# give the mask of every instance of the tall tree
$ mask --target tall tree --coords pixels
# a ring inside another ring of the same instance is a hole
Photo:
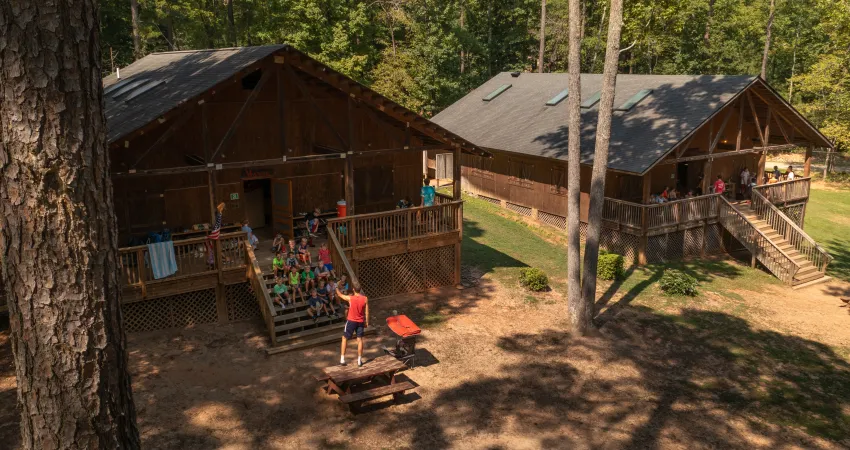
[[[568,239],[568,306],[571,328],[575,333],[584,334],[589,323],[587,305],[581,300],[580,218],[580,175],[581,113],[580,109],[581,95],[580,65],[581,61],[581,26],[582,16],[580,8],[581,0],[569,0],[568,100],[568,205],[567,221]]]
[[[538,72],[543,74],[544,68],[545,39],[546,25],[546,0],[541,0],[541,14],[539,30],[539,50],[537,63],[538,67]]]
[[[598,117],[596,131],[595,148],[590,191],[590,200],[588,216],[588,227],[585,248],[582,287],[582,301],[587,311],[585,317],[587,329],[592,326],[591,322],[594,309],[599,245],[610,138],[612,117],[618,67],[623,10],[623,0],[610,0],[610,15]]]
[[[3,256],[2,275],[7,294],[21,418],[22,447],[26,449],[92,449],[139,448],[139,440],[127,366],[126,342],[121,320],[117,238],[102,99],[98,9],[96,0],[64,0],[58,1],[4,0],[0,5],[0,82],[6,92],[0,101],[0,252]]]
[[[228,44],[233,47],[237,46],[236,29],[234,15],[234,0],[226,0],[227,18]]]
[[[761,78],[765,80],[767,79],[767,66],[771,40],[771,36],[775,13],[775,0],[770,0],[769,13],[765,36],[765,41],[761,67]]]
[[[140,34],[139,15],[139,9],[138,0],[130,0],[131,10],[132,33],[133,37],[134,54],[134,58],[138,59],[142,57],[141,40]]]

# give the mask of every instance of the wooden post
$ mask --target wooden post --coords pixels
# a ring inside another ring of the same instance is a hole
[[[347,99],[348,136],[348,152],[345,170],[346,174],[345,178],[346,180],[345,191],[348,214],[353,215],[355,214],[354,189],[354,179],[353,150],[354,146],[353,139],[354,134],[353,119],[353,102],[350,96]]]
[[[461,262],[462,256],[461,252],[463,233],[462,214],[463,216],[463,205],[461,202],[458,206],[456,217],[457,217],[458,240],[455,246],[455,264],[454,268],[455,280],[455,286],[460,285],[462,280],[461,275]]]
[[[758,185],[764,184],[765,169],[766,159],[766,151],[762,151],[760,155],[759,160],[757,171],[758,175],[757,182]]]
[[[216,285],[216,307],[217,311],[218,323],[228,323],[228,318],[226,301],[225,288],[221,282]]]
[[[461,147],[455,147],[453,158],[453,200],[457,201],[461,199]]]
[[[279,117],[278,124],[281,156],[285,157],[287,152],[286,141],[285,92],[283,82],[283,64],[278,64],[276,68],[276,77],[278,94],[277,98],[278,106],[278,113]]]
[[[810,176],[812,157],[813,152],[813,148],[811,145],[806,147],[805,160],[804,165],[803,176],[808,177]]]
[[[638,263],[642,265],[647,264],[647,260],[646,251],[648,243],[647,228],[648,223],[647,212],[647,205],[649,202],[651,191],[651,172],[649,172],[643,176],[642,185],[642,196],[641,219],[641,232],[639,240],[638,253]]]
[[[703,195],[710,193],[709,189],[712,185],[712,166],[713,158],[710,158],[705,161],[704,165],[704,169],[703,186],[701,186],[702,191]]]
[[[142,298],[146,298],[146,286],[145,282],[144,261],[144,249],[139,249],[136,253],[136,261],[138,274],[141,285],[142,294]]]

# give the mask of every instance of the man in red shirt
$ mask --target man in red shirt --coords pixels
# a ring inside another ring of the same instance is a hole
[[[341,344],[341,353],[340,364],[345,365],[345,355],[348,340],[356,333],[358,348],[358,366],[362,366],[363,338],[364,330],[368,327],[369,321],[368,297],[362,295],[360,283],[354,283],[352,287],[354,294],[350,295],[344,294],[337,289],[336,294],[338,298],[349,303],[348,313]]]
[[[717,179],[714,183],[713,188],[714,186],[714,193],[717,194],[723,194],[725,191],[725,184],[722,179],[722,175],[718,174]]]

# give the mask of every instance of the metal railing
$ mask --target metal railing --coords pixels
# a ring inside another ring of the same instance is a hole
[[[783,181],[771,184],[760,185],[753,188],[753,192],[758,192],[769,201],[774,204],[785,204],[792,202],[806,199],[809,197],[811,178],[805,177],[787,181]]]
[[[827,265],[832,261],[833,257],[814,241],[811,237],[775,206],[757,190],[753,190],[751,207],[760,219],[765,221],[779,234],[785,239],[801,254],[816,267],[819,272],[825,273]]]
[[[788,254],[781,249],[762,232],[733,205],[725,197],[720,197],[718,209],[719,219],[722,225],[740,242],[772,273],[786,284],[791,285],[796,274],[800,267]]]

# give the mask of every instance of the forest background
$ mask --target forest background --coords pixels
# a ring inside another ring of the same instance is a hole
[[[126,66],[136,59],[151,52],[288,43],[401,104],[429,118],[500,71],[567,72],[568,18],[567,0],[105,0],[101,4],[103,70]],[[850,151],[850,0],[633,0],[625,3],[620,73],[645,74],[760,74],[767,39],[769,43],[765,76],[772,86],[835,141],[837,150]],[[601,73],[604,57],[609,3],[603,0],[582,1],[582,73]]]

